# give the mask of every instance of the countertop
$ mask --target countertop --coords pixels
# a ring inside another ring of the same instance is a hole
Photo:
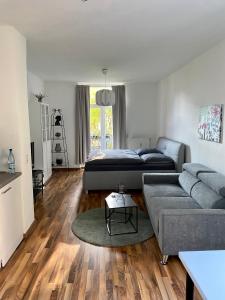
[[[0,172],[0,189],[2,188],[20,176],[21,176],[21,172],[17,172],[13,174],[11,174],[7,172]]]

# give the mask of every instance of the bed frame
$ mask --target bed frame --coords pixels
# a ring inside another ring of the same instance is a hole
[[[90,190],[117,190],[119,184],[125,185],[126,189],[142,189],[142,173],[168,173],[181,172],[184,161],[185,151],[185,146],[181,143],[161,136],[158,140],[155,148],[159,150],[166,155],[170,157],[174,160],[175,164],[175,170],[145,170],[123,171],[84,171],[83,180],[83,187],[86,193]]]

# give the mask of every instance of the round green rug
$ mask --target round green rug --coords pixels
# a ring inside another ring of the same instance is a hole
[[[111,236],[109,236],[106,226],[105,219],[105,212],[104,208],[95,208],[97,209],[92,209],[78,215],[72,224],[72,232],[80,239],[84,241],[95,245],[107,247],[117,247],[122,246],[131,245],[142,242],[148,239],[153,236],[153,230],[148,216],[143,212],[139,209],[138,222],[138,233],[126,234]],[[112,223],[112,233],[118,233],[125,232],[133,230],[132,226],[128,223]],[[113,219],[117,221],[121,221],[122,215],[114,214]]]

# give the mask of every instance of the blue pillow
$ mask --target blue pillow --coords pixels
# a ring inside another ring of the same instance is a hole
[[[163,153],[161,152],[155,148],[150,148],[152,149],[148,148],[139,148],[141,149],[136,149],[135,152],[140,156],[145,154],[154,153]]]
[[[173,159],[160,153],[150,153],[142,155],[141,154],[141,159],[146,163],[156,162],[157,163],[169,163],[173,162]]]

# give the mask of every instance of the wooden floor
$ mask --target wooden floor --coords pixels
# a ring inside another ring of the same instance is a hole
[[[45,190],[43,199],[38,198],[35,209],[35,213],[37,221],[33,232],[27,239],[23,241],[4,269],[0,271],[0,299],[39,299],[44,300],[53,299],[130,299],[185,299],[185,271],[177,258],[171,258],[167,266],[159,265],[160,253],[156,240],[154,237],[144,243],[121,248],[101,248],[82,242],[71,233],[71,224],[76,215],[91,208],[103,206],[106,192],[97,192],[86,195],[82,192],[82,171],[57,171],[53,176]],[[145,210],[141,193],[134,193],[133,198]]]

